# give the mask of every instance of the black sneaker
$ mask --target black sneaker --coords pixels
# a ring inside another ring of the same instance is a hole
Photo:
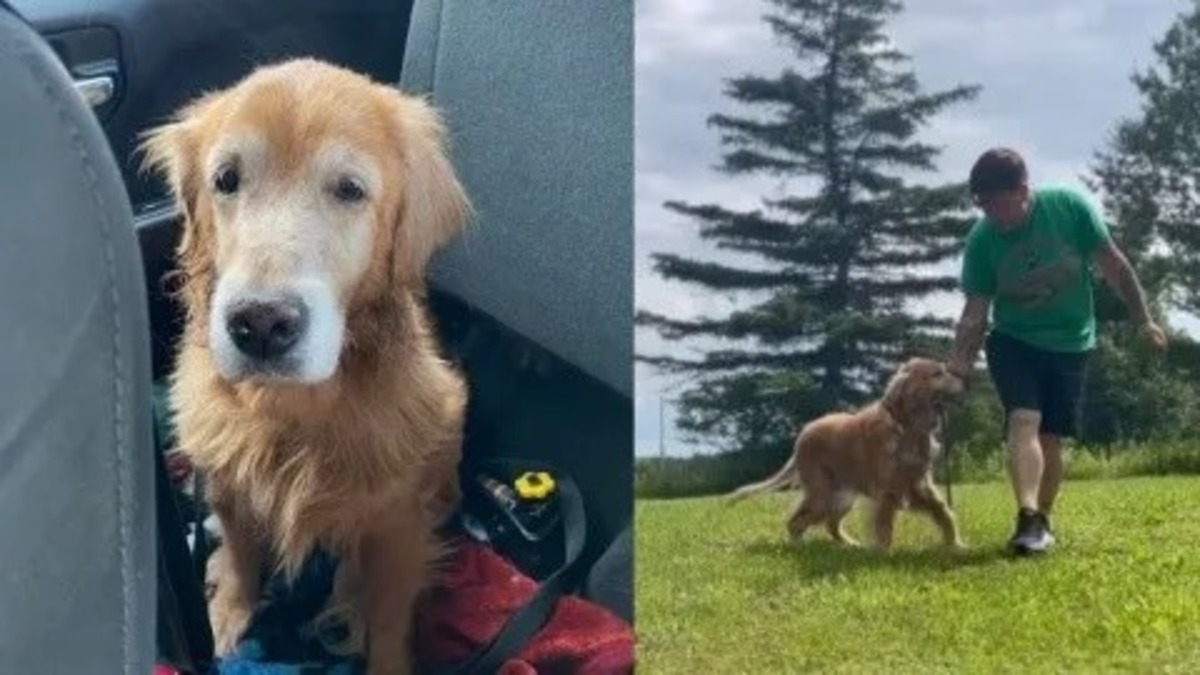
[[[1008,545],[1017,553],[1021,555],[1044,552],[1054,544],[1054,537],[1050,530],[1048,520],[1045,515],[1030,509],[1022,509],[1018,512],[1016,530]]]

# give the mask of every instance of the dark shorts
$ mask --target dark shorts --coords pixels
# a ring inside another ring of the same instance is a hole
[[[1040,433],[1061,437],[1077,437],[1079,432],[1083,389],[1090,352],[1067,353],[1042,350],[1003,334],[992,331],[987,340],[986,353],[988,367],[1007,417],[1015,409],[1038,410],[1042,415]]]

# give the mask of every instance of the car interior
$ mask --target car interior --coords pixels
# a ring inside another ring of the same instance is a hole
[[[169,373],[182,318],[169,283],[179,223],[164,184],[141,169],[138,136],[202,92],[230,85],[258,66],[296,56],[318,57],[427,96],[446,114],[452,160],[478,213],[461,237],[433,262],[428,299],[447,354],[461,364],[471,386],[464,457],[543,461],[575,478],[586,506],[587,537],[578,591],[632,623],[632,198],[633,182],[632,3],[473,2],[466,0],[212,0],[197,4],[164,0],[9,0],[0,2],[0,316],[0,483],[0,670],[7,672],[148,672],[157,654],[178,648],[181,606],[203,602],[171,582],[163,561],[179,555],[178,543],[163,538],[164,485],[149,401]],[[198,673],[208,655],[191,655]]]

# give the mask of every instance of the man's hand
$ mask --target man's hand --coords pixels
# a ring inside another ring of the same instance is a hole
[[[1165,332],[1162,328],[1153,321],[1150,321],[1142,325],[1141,330],[1142,333],[1150,344],[1156,351],[1161,352],[1166,350],[1168,342]]]

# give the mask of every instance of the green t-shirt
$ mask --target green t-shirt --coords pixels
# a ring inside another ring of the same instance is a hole
[[[1033,192],[1030,212],[1025,224],[1006,232],[985,217],[976,222],[967,236],[960,283],[967,294],[992,298],[994,330],[1042,349],[1060,352],[1082,352],[1094,347],[1096,325],[1094,312],[1091,266],[1092,255],[1109,237],[1107,227],[1095,209],[1079,194],[1069,189],[1041,188]]]

